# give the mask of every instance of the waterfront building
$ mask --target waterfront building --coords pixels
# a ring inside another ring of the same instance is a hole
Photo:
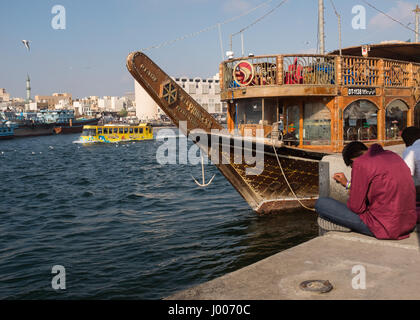
[[[43,102],[48,104],[48,109],[53,109],[55,108],[57,104],[65,105],[70,106],[68,105],[72,105],[72,95],[69,93],[54,93],[50,96],[44,96],[36,95],[35,98],[35,102]],[[64,101],[60,103],[60,100]]]
[[[98,108],[100,111],[117,112],[121,111],[122,110],[126,107],[126,101],[125,97],[108,96],[104,96],[103,98],[98,99]]]
[[[2,88],[0,88],[0,102],[9,102],[10,100],[10,94],[6,92],[6,89]]]
[[[198,77],[194,78],[181,77],[177,78],[171,77],[178,84],[195,100],[199,103],[211,114],[219,114],[227,111],[227,104],[220,101],[220,93],[219,74],[217,74],[211,78],[203,79]],[[166,114],[161,109],[143,88],[135,80],[135,100],[137,117],[142,120],[157,120]]]
[[[184,90],[208,112],[212,114],[218,113],[222,113],[227,110],[227,105],[221,102],[220,97],[220,93],[219,74],[217,74],[211,78],[203,79],[198,77],[191,79],[193,78],[180,77],[182,78],[173,78],[177,84],[181,86]]]
[[[136,115],[139,120],[143,121],[147,121],[156,120],[159,118],[158,107],[154,100],[150,97],[148,93],[134,80],[135,86],[135,95],[136,111]]]

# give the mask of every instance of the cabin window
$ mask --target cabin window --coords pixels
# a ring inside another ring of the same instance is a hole
[[[343,116],[344,134],[344,138],[345,142],[355,141],[357,140],[362,141],[377,140],[377,107],[371,102],[367,100],[359,100],[350,104],[344,111]]]
[[[108,128],[104,128],[104,134],[108,134]]]
[[[123,128],[119,128],[119,134],[123,134],[124,133]]]
[[[406,104],[401,100],[395,100],[389,104],[386,109],[386,139],[388,140],[395,139],[399,139],[403,130],[407,127],[407,116],[408,108]]]
[[[84,129],[82,133],[82,136],[95,136],[96,134],[96,129]]]
[[[128,132],[128,128],[124,128],[124,133],[127,134]]]
[[[118,132],[118,128],[114,128],[114,134],[117,134]]]
[[[140,130],[140,134],[143,134],[143,128],[138,129]]]
[[[331,144],[331,117],[329,109],[322,103],[304,103],[303,126],[303,145],[327,145]]]
[[[271,125],[275,122],[277,121],[277,99],[264,99],[264,110],[263,112],[264,122],[263,124],[267,125]]]
[[[135,135],[136,134],[138,134],[139,130],[139,128],[134,128]]]
[[[134,131],[133,128],[130,128],[129,131],[131,135]]]
[[[98,135],[102,134],[102,128],[98,128]]]
[[[237,103],[238,113],[237,120],[238,124],[259,124],[259,123],[262,118],[262,99],[247,99],[242,101],[242,100]]]
[[[300,128],[299,126],[300,122],[300,107],[297,105],[287,106],[286,117],[286,127],[287,133],[294,134],[295,138],[299,140],[299,136]]]

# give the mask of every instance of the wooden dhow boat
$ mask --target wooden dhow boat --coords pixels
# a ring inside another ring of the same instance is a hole
[[[299,206],[312,206],[318,197],[318,184],[319,162],[325,155],[340,152],[346,143],[356,140],[362,141],[367,144],[379,143],[385,146],[402,143],[401,132],[407,126],[420,125],[420,43],[390,43],[348,48],[341,51],[323,55],[293,54],[242,57],[225,61],[220,64],[221,100],[228,103],[227,122],[228,133],[224,134],[214,133],[224,128],[208,112],[195,101],[169,76],[142,52],[131,53],[127,59],[127,68],[132,75],[177,126],[184,120],[187,124],[184,134],[188,135],[192,130],[201,129],[209,139],[196,139],[196,143],[206,152],[220,171],[257,213],[267,213]],[[263,153],[263,170],[258,174],[246,174],[251,165],[246,163],[243,151],[248,148],[255,154]],[[210,143],[211,138],[219,143]]]

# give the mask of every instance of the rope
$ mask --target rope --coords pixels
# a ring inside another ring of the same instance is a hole
[[[243,32],[244,31],[257,23],[262,20],[270,14],[274,12],[274,11],[286,2],[289,0],[284,0],[279,3],[279,4],[269,11],[259,18],[255,20],[255,21],[243,28],[237,32],[232,34],[232,36],[234,36]]]
[[[308,207],[302,203],[302,202],[297,196],[290,184],[286,176],[280,161],[275,147],[274,145],[273,138],[271,139],[272,143],[273,149],[275,153],[276,157],[278,163],[283,176],[290,190],[295,198],[299,203],[302,207],[308,210],[315,212],[316,210],[313,208]]]
[[[388,14],[381,10],[377,8],[373,5],[369,3],[369,2],[365,0],[360,0],[370,7],[375,10],[382,14],[393,21],[401,25],[402,27],[407,29],[415,33],[415,34],[419,33],[417,31],[409,27],[400,21],[394,18]]]
[[[156,45],[150,46],[151,47],[141,49],[142,53],[143,52],[153,49],[157,49],[171,44],[180,41],[184,40],[188,38],[196,36],[200,34],[211,30],[215,28],[219,28],[223,25],[230,23],[243,17],[258,9],[263,6],[264,6],[273,1],[274,0],[268,0],[255,7],[250,9],[242,14],[231,18],[219,23],[213,25],[198,31],[188,34],[185,35],[172,40],[166,41]]]

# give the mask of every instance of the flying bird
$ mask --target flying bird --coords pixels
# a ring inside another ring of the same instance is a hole
[[[27,49],[29,52],[30,50],[30,46],[29,45],[30,41],[26,40],[22,40],[22,42]]]

